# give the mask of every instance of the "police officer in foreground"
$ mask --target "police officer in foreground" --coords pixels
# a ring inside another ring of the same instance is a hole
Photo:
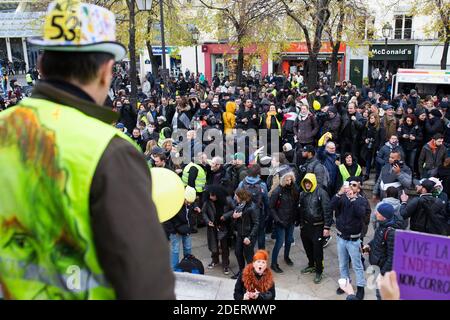
[[[0,171],[1,191],[0,196],[0,282],[6,299],[174,299],[174,280],[169,263],[169,249],[151,197],[151,178],[149,169],[141,153],[129,138],[110,125],[117,117],[109,108],[103,107],[110,85],[113,63],[126,55],[125,47],[115,41],[115,16],[106,9],[77,1],[58,0],[50,4],[46,18],[43,38],[29,41],[43,48],[39,69],[43,80],[36,84],[31,98],[21,101],[19,105],[0,113],[0,163],[8,165],[8,169]]]

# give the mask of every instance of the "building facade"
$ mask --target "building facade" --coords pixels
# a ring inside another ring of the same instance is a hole
[[[386,60],[388,74],[396,74],[399,68],[418,69],[439,69],[443,51],[443,45],[438,40],[438,33],[427,31],[429,24],[435,17],[420,15],[411,16],[412,2],[408,0],[399,2],[390,0],[377,0],[368,2],[369,10],[372,14],[368,19],[367,24],[373,26],[375,31],[373,37],[366,37],[365,41],[357,46],[347,46],[346,55],[347,60],[345,73],[345,77],[360,87],[365,77],[368,82],[373,84],[374,78],[384,73],[384,64]],[[392,26],[392,34],[386,40],[382,34],[382,29],[386,22]],[[447,54],[447,69],[450,69],[450,54]]]
[[[33,6],[29,3],[25,1],[3,1],[0,5],[0,63],[3,67],[11,62],[15,72],[20,73],[26,72],[30,68],[36,66],[39,50],[28,43],[27,38],[39,36],[41,32],[42,23],[45,12],[35,11]]]

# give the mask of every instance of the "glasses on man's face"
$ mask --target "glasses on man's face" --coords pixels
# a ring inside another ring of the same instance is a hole
[[[358,187],[358,183],[351,183],[350,186],[353,187]]]

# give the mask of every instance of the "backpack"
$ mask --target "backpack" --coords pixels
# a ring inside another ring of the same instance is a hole
[[[447,233],[445,222],[447,220],[445,215],[446,211],[445,205],[441,200],[431,196],[425,197],[419,197],[419,201],[415,213],[411,216],[410,223],[410,230],[415,231],[440,235],[446,235]]]
[[[312,168],[308,168],[309,164],[305,164],[300,166],[299,169],[299,181],[301,182],[307,173],[315,173],[315,171],[317,166],[321,166],[323,170],[324,174],[324,178],[323,185],[320,185],[319,181],[317,181],[320,187],[327,187],[329,183],[330,179],[328,169],[318,160],[314,160]]]
[[[424,201],[421,197],[419,201],[420,205],[420,209],[425,216],[424,227],[424,232],[432,234],[448,236],[446,212],[445,204],[440,199],[432,197],[433,201]]]
[[[187,255],[176,265],[175,270],[177,272],[186,272],[194,274],[204,274],[204,267],[201,261],[194,256],[192,255]]]
[[[262,199],[263,195],[263,189],[261,183],[262,183],[261,179],[258,183],[252,184],[248,183],[245,179],[244,181],[243,186],[244,189],[250,193],[251,193],[252,197],[252,201],[257,207],[261,208],[263,203]]]

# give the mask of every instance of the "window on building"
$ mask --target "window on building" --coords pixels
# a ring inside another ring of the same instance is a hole
[[[404,23],[404,30],[403,39],[411,39],[412,37],[412,16],[405,16]]]
[[[397,39],[411,39],[413,34],[412,29],[412,23],[413,17],[409,15],[396,15],[395,17],[395,21],[394,38]]]
[[[403,20],[403,16],[401,15],[396,15],[395,17],[395,21],[394,38],[397,39],[402,39],[402,32]]]

